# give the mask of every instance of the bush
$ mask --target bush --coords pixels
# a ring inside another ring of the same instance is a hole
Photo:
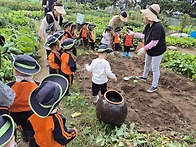
[[[181,53],[177,51],[172,51],[172,50],[164,53],[162,63],[163,61],[162,65],[163,67],[176,72],[182,75],[184,75],[193,80],[196,80],[196,55],[193,55],[185,53]]]
[[[1,0],[0,2],[0,6],[10,8],[8,9],[15,10],[23,10],[36,11],[40,11],[42,10],[43,12],[43,9],[41,5],[41,3],[35,2],[30,2],[26,1],[22,2],[19,0]]]

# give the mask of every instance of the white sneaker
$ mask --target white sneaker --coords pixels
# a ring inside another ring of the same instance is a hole
[[[99,96],[97,95],[95,96],[93,96],[94,101],[92,102],[95,104],[98,102],[99,98]]]

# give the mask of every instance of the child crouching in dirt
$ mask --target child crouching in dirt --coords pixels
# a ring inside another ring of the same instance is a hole
[[[108,53],[111,53],[112,51],[113,50],[106,45],[100,45],[98,51],[98,58],[94,59],[89,67],[88,63],[87,65],[86,63],[85,67],[88,71],[92,72],[93,76],[92,77],[92,93],[94,100],[95,105],[99,99],[99,98],[98,94],[101,89],[101,94],[104,95],[104,94],[107,90],[107,84],[108,80],[107,76],[108,77],[117,81],[117,77],[112,73],[111,68],[109,63],[106,59],[108,55]]]

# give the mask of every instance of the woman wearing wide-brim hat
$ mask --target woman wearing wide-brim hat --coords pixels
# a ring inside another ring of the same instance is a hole
[[[153,4],[148,8],[144,10],[140,10],[140,11],[144,16],[144,22],[147,23],[147,24],[143,32],[143,34],[139,33],[136,33],[132,32],[132,35],[133,33],[135,37],[140,38],[144,38],[144,42],[145,46],[142,48],[138,50],[138,55],[139,55],[143,54],[146,49],[145,62],[144,71],[142,76],[137,76],[137,78],[145,81],[146,80],[152,64],[153,77],[152,86],[146,91],[151,92],[155,92],[157,89],[160,73],[159,67],[162,59],[163,54],[166,50],[165,31],[158,17],[159,11],[160,13],[160,8],[158,4]]]
[[[128,14],[124,11],[123,10],[120,14],[115,16],[110,20],[109,25],[110,27],[111,25],[114,29],[118,27],[122,27],[123,26],[123,22],[127,22]]]
[[[66,14],[65,9],[64,11],[64,6],[59,2],[55,2],[53,6],[53,11],[47,13],[43,20],[42,21],[39,32],[39,37],[41,37],[45,42],[47,38],[47,33],[46,35],[45,30],[48,25],[49,24],[54,23],[55,29],[58,30],[59,24],[61,27],[63,20],[63,19],[62,15]]]

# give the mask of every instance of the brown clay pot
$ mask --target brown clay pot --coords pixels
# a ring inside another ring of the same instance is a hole
[[[121,94],[116,91],[112,90],[108,90],[110,91],[105,92],[104,96],[101,97],[97,103],[96,108],[96,114],[99,121],[102,121],[106,123],[111,125],[112,126],[119,126],[123,123],[126,118],[127,114],[127,109],[126,104],[123,97],[122,98]]]

